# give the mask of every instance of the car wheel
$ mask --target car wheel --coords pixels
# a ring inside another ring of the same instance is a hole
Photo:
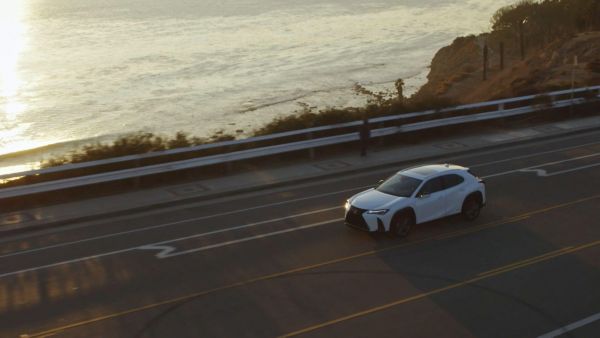
[[[474,196],[469,196],[465,201],[463,204],[462,210],[462,214],[465,219],[469,221],[472,221],[476,219],[479,215],[482,207],[480,202],[479,199]]]
[[[397,216],[393,218],[390,230],[392,235],[398,237],[406,237],[409,233],[411,229],[414,222],[411,216],[405,213]]]

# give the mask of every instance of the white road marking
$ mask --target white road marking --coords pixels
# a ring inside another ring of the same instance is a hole
[[[297,227],[272,232],[268,233],[219,243],[177,252],[175,248],[170,246],[150,245],[139,247],[136,249],[143,250],[162,250],[155,256],[160,259],[169,258],[212,249],[249,241],[257,239],[260,239],[282,234],[320,226],[335,222],[339,222],[343,220],[343,218],[339,218],[310,224]]]
[[[600,166],[600,163],[594,163],[596,164],[591,164],[583,166],[568,169],[564,170],[547,173],[547,171],[542,169],[526,169],[520,171],[522,172],[534,172],[540,177],[549,177],[559,175],[566,173],[577,171],[593,167]]]
[[[75,241],[61,243],[33,249],[20,251],[4,255],[0,255],[0,259],[3,258],[18,255],[22,253],[27,253],[49,249],[58,248],[86,242],[125,235],[168,227],[170,226],[177,225],[199,221],[207,219],[238,214],[243,212],[255,210],[297,202],[321,197],[334,195],[364,189],[371,188],[371,186],[364,186],[325,193],[278,202],[247,208],[234,210],[215,214],[184,219],[178,221],[160,224],[124,231],[116,232],[104,235],[86,238]],[[51,233],[61,232],[60,230]],[[34,234],[32,237],[40,234]]]
[[[17,271],[9,272],[0,274],[0,278],[16,275],[23,273],[36,271],[45,269],[84,261],[118,254],[132,251],[138,248],[127,248],[120,250],[112,251],[99,254],[82,257],[58,262],[40,266],[24,269]]]
[[[545,177],[548,175],[546,171],[547,170],[539,169],[521,169],[523,170],[519,170],[519,172],[528,173],[534,173],[539,177]]]
[[[175,241],[186,239],[206,236],[219,233],[237,230],[241,229],[274,222],[315,214],[342,208],[342,206],[336,206],[293,215],[256,222],[232,227],[224,228],[217,230],[201,233],[191,236],[179,238],[171,241]],[[66,242],[34,249],[24,250],[4,255],[0,255],[0,259],[36,252],[42,251],[50,249],[69,246],[104,238],[108,238],[131,233],[140,232],[138,228],[133,230],[127,231],[89,238],[70,242]],[[163,227],[184,222],[182,221],[169,223],[143,228],[148,229]],[[187,223],[193,220],[186,220]],[[169,241],[160,243],[168,243]],[[203,218],[193,219],[196,220]]]
[[[135,250],[147,250],[152,249],[156,250],[163,244],[206,236],[213,234],[227,231],[231,231],[243,228],[277,221],[308,214],[341,208],[339,206],[291,216],[232,227],[175,239],[156,243],[152,243],[130,248],[74,259],[18,271],[0,274],[0,278],[26,272],[38,270],[102,257],[123,253]],[[179,255],[238,243],[260,238],[268,237],[280,234],[326,224],[337,221],[336,219],[303,226],[287,229],[227,242],[220,243],[200,248],[188,250],[181,253],[171,253],[171,246],[162,246],[161,253],[166,257],[171,257]],[[64,246],[90,241],[101,238],[107,238],[117,236],[116,235],[145,231],[141,229],[136,229],[128,231],[101,236],[67,243],[56,244],[56,245],[8,254],[0,257],[2,258]],[[340,191],[296,199],[296,201],[312,199],[321,196],[332,195],[338,193],[366,188],[364,187],[347,189]],[[520,170],[534,168],[535,167],[522,168],[485,176],[482,178],[490,178],[514,173]],[[536,166],[541,166],[560,163],[588,157],[600,155],[600,153],[588,155],[566,160],[545,163]],[[290,200],[244,209],[251,210],[263,208],[270,206],[279,205],[292,202]],[[231,214],[241,212],[241,210],[194,218],[193,220],[204,219],[221,215]],[[155,228],[192,221],[189,219],[145,228]],[[566,149],[562,148],[552,152],[558,152]],[[527,157],[535,156],[535,154],[531,154]]]
[[[500,176],[525,171],[530,171],[546,166],[563,163],[591,157],[600,156],[600,152],[592,154],[577,157],[563,160],[544,163],[539,164],[523,168],[515,169],[493,174],[488,175],[482,178],[488,178]],[[566,173],[564,172],[574,171],[569,169],[559,173]],[[581,168],[576,168],[576,170],[584,169],[583,167]],[[596,164],[591,166],[598,165]],[[549,174],[549,176],[551,175],[553,174]]]
[[[168,257],[170,253],[175,251],[177,249],[176,248],[172,246],[160,245],[155,245],[149,244],[151,245],[145,245],[137,248],[137,249],[142,250],[156,250],[160,251],[160,252],[156,254],[156,257],[160,259]]]
[[[8,257],[17,255],[73,245],[91,241],[115,237],[134,233],[143,232],[186,223],[213,218],[241,213],[270,207],[283,205],[347,192],[369,188],[372,186],[363,186],[326,193],[314,195],[278,202],[265,204],[252,207],[182,220],[119,232],[68,242],[28,250],[20,251],[4,255],[0,255],[0,258]],[[560,148],[548,151],[513,157],[505,159],[471,165],[469,167],[474,168],[536,156],[600,144],[600,142],[591,142],[578,145]],[[346,176],[346,178],[358,177],[376,174],[386,172],[392,171],[388,168]],[[52,229],[49,233],[55,234],[57,233],[90,226],[90,224],[86,224],[73,227],[66,227],[58,229]],[[295,185],[294,188],[302,188],[315,185],[315,183],[307,183],[299,185]],[[505,148],[500,150],[489,151],[478,154],[491,154],[506,150]],[[449,157],[446,159],[457,159],[475,155],[461,155],[463,156]],[[44,232],[39,232],[23,238],[28,238],[44,234]],[[12,238],[7,240],[0,240],[0,243],[13,241]],[[508,171],[497,175],[497,176],[512,173],[512,171]],[[330,180],[321,181],[317,184],[332,181]],[[521,148],[524,146],[517,146],[509,149]],[[482,178],[494,177],[491,174]],[[187,204],[185,208],[191,208]]]
[[[600,313],[595,314],[581,320],[555,330],[540,336],[537,338],[551,338],[559,336],[568,332],[584,326],[600,319]]]
[[[327,193],[320,194],[278,202],[265,204],[257,206],[189,219],[182,220],[148,227],[90,238],[88,240],[93,240],[106,238],[154,229],[174,225],[181,224],[192,221],[230,215],[275,206],[293,203],[297,202],[356,190],[369,188],[371,186],[364,186]],[[471,165],[468,167],[475,168],[505,162],[542,155],[594,145],[600,144],[600,142],[591,142],[582,144],[520,156]],[[19,239],[24,239],[50,233],[53,234],[96,225],[95,223],[101,222],[105,222],[105,220],[89,222],[72,226],[67,226],[56,229],[38,232],[19,237]],[[476,154],[463,155],[451,157],[441,157],[446,160],[451,160],[480,155],[492,154],[513,149],[519,149],[530,145],[521,145],[497,150],[485,151],[481,151]],[[195,206],[200,206],[213,205],[215,202],[208,204],[204,202],[168,208],[163,208],[159,211],[152,211],[140,214],[142,215],[160,213],[171,210],[188,209]],[[360,177],[365,176],[382,173],[388,173],[393,170],[386,168],[372,171],[344,176],[346,178]],[[321,180],[317,183],[307,183],[292,185],[291,188],[295,189],[308,187],[334,181],[338,178]],[[280,191],[290,190],[290,187],[273,189],[267,192],[268,194]],[[240,197],[227,197],[218,199],[219,202],[236,200]],[[0,238],[0,243],[14,241],[16,237],[4,240]],[[121,216],[113,219],[127,219],[133,216]],[[579,135],[562,138],[560,140],[577,138]],[[251,193],[251,195],[264,195],[263,192]],[[544,142],[540,144],[556,142],[554,139],[549,142]],[[249,194],[244,194],[244,198],[250,195]],[[139,217],[139,214],[133,217]]]
[[[78,262],[105,257],[138,250],[162,250],[159,254],[155,255],[159,258],[165,258],[198,251],[202,251],[248,241],[263,238],[269,237],[285,233],[306,229],[333,223],[343,219],[333,219],[287,229],[286,229],[264,234],[216,244],[189,250],[180,253],[170,254],[175,248],[171,246],[160,245],[165,242],[153,243],[141,246],[129,248],[107,252],[54,263],[6,273],[0,274],[0,278],[12,276],[24,273],[36,271]],[[161,255],[166,257],[159,257]]]
[[[498,160],[487,162],[482,163],[468,166],[472,168],[478,167],[501,163],[519,159],[530,158],[534,156],[538,156],[548,154],[569,150],[575,149],[587,146],[600,144],[600,142],[593,142],[580,145],[561,148],[553,150],[541,152],[519,156]]]

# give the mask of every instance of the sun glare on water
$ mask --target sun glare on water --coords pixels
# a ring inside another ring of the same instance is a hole
[[[27,104],[20,99],[22,80],[19,76],[19,62],[27,42],[27,30],[25,16],[28,4],[26,0],[0,0],[0,155],[33,148],[39,146],[39,141],[29,140],[23,136],[27,126],[19,122],[18,118],[27,108]]]
[[[25,45],[25,25],[24,23],[25,1],[15,0],[0,0],[0,7],[0,98],[3,106],[0,109],[0,114],[3,113],[8,121],[13,120],[27,107],[24,103],[19,101],[17,96],[21,83],[18,73],[18,62]]]

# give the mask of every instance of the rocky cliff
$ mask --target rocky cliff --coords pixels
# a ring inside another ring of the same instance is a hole
[[[570,88],[572,75],[576,86],[600,85],[600,30],[570,36],[535,48],[525,46],[525,59],[521,60],[519,42],[517,38],[510,39],[503,41],[489,33],[480,35],[457,38],[452,44],[439,50],[434,57],[431,64],[427,82],[413,97],[429,97],[433,96],[449,98],[465,103],[484,101],[499,98],[523,95],[559,89]],[[488,45],[488,66],[487,79],[483,81],[483,47]],[[500,42],[504,43],[504,68],[500,70]],[[578,66],[573,65],[575,56],[578,60]]]

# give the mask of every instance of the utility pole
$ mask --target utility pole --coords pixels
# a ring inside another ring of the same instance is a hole
[[[483,79],[484,81],[487,79],[487,75],[488,57],[488,48],[487,43],[484,44],[483,53]]]
[[[571,76],[571,86],[570,109],[570,113],[573,113],[574,99],[574,81],[575,83],[574,76],[576,66],[577,68],[578,62],[578,57],[579,56],[575,55],[573,61]]]
[[[519,21],[519,34],[520,46],[521,60],[524,60],[525,56],[525,49],[524,36],[523,27],[526,22],[527,22],[527,18],[526,18],[521,21]]]
[[[501,41],[499,46],[500,58],[500,70],[503,70],[504,68],[504,43],[502,42]]]

